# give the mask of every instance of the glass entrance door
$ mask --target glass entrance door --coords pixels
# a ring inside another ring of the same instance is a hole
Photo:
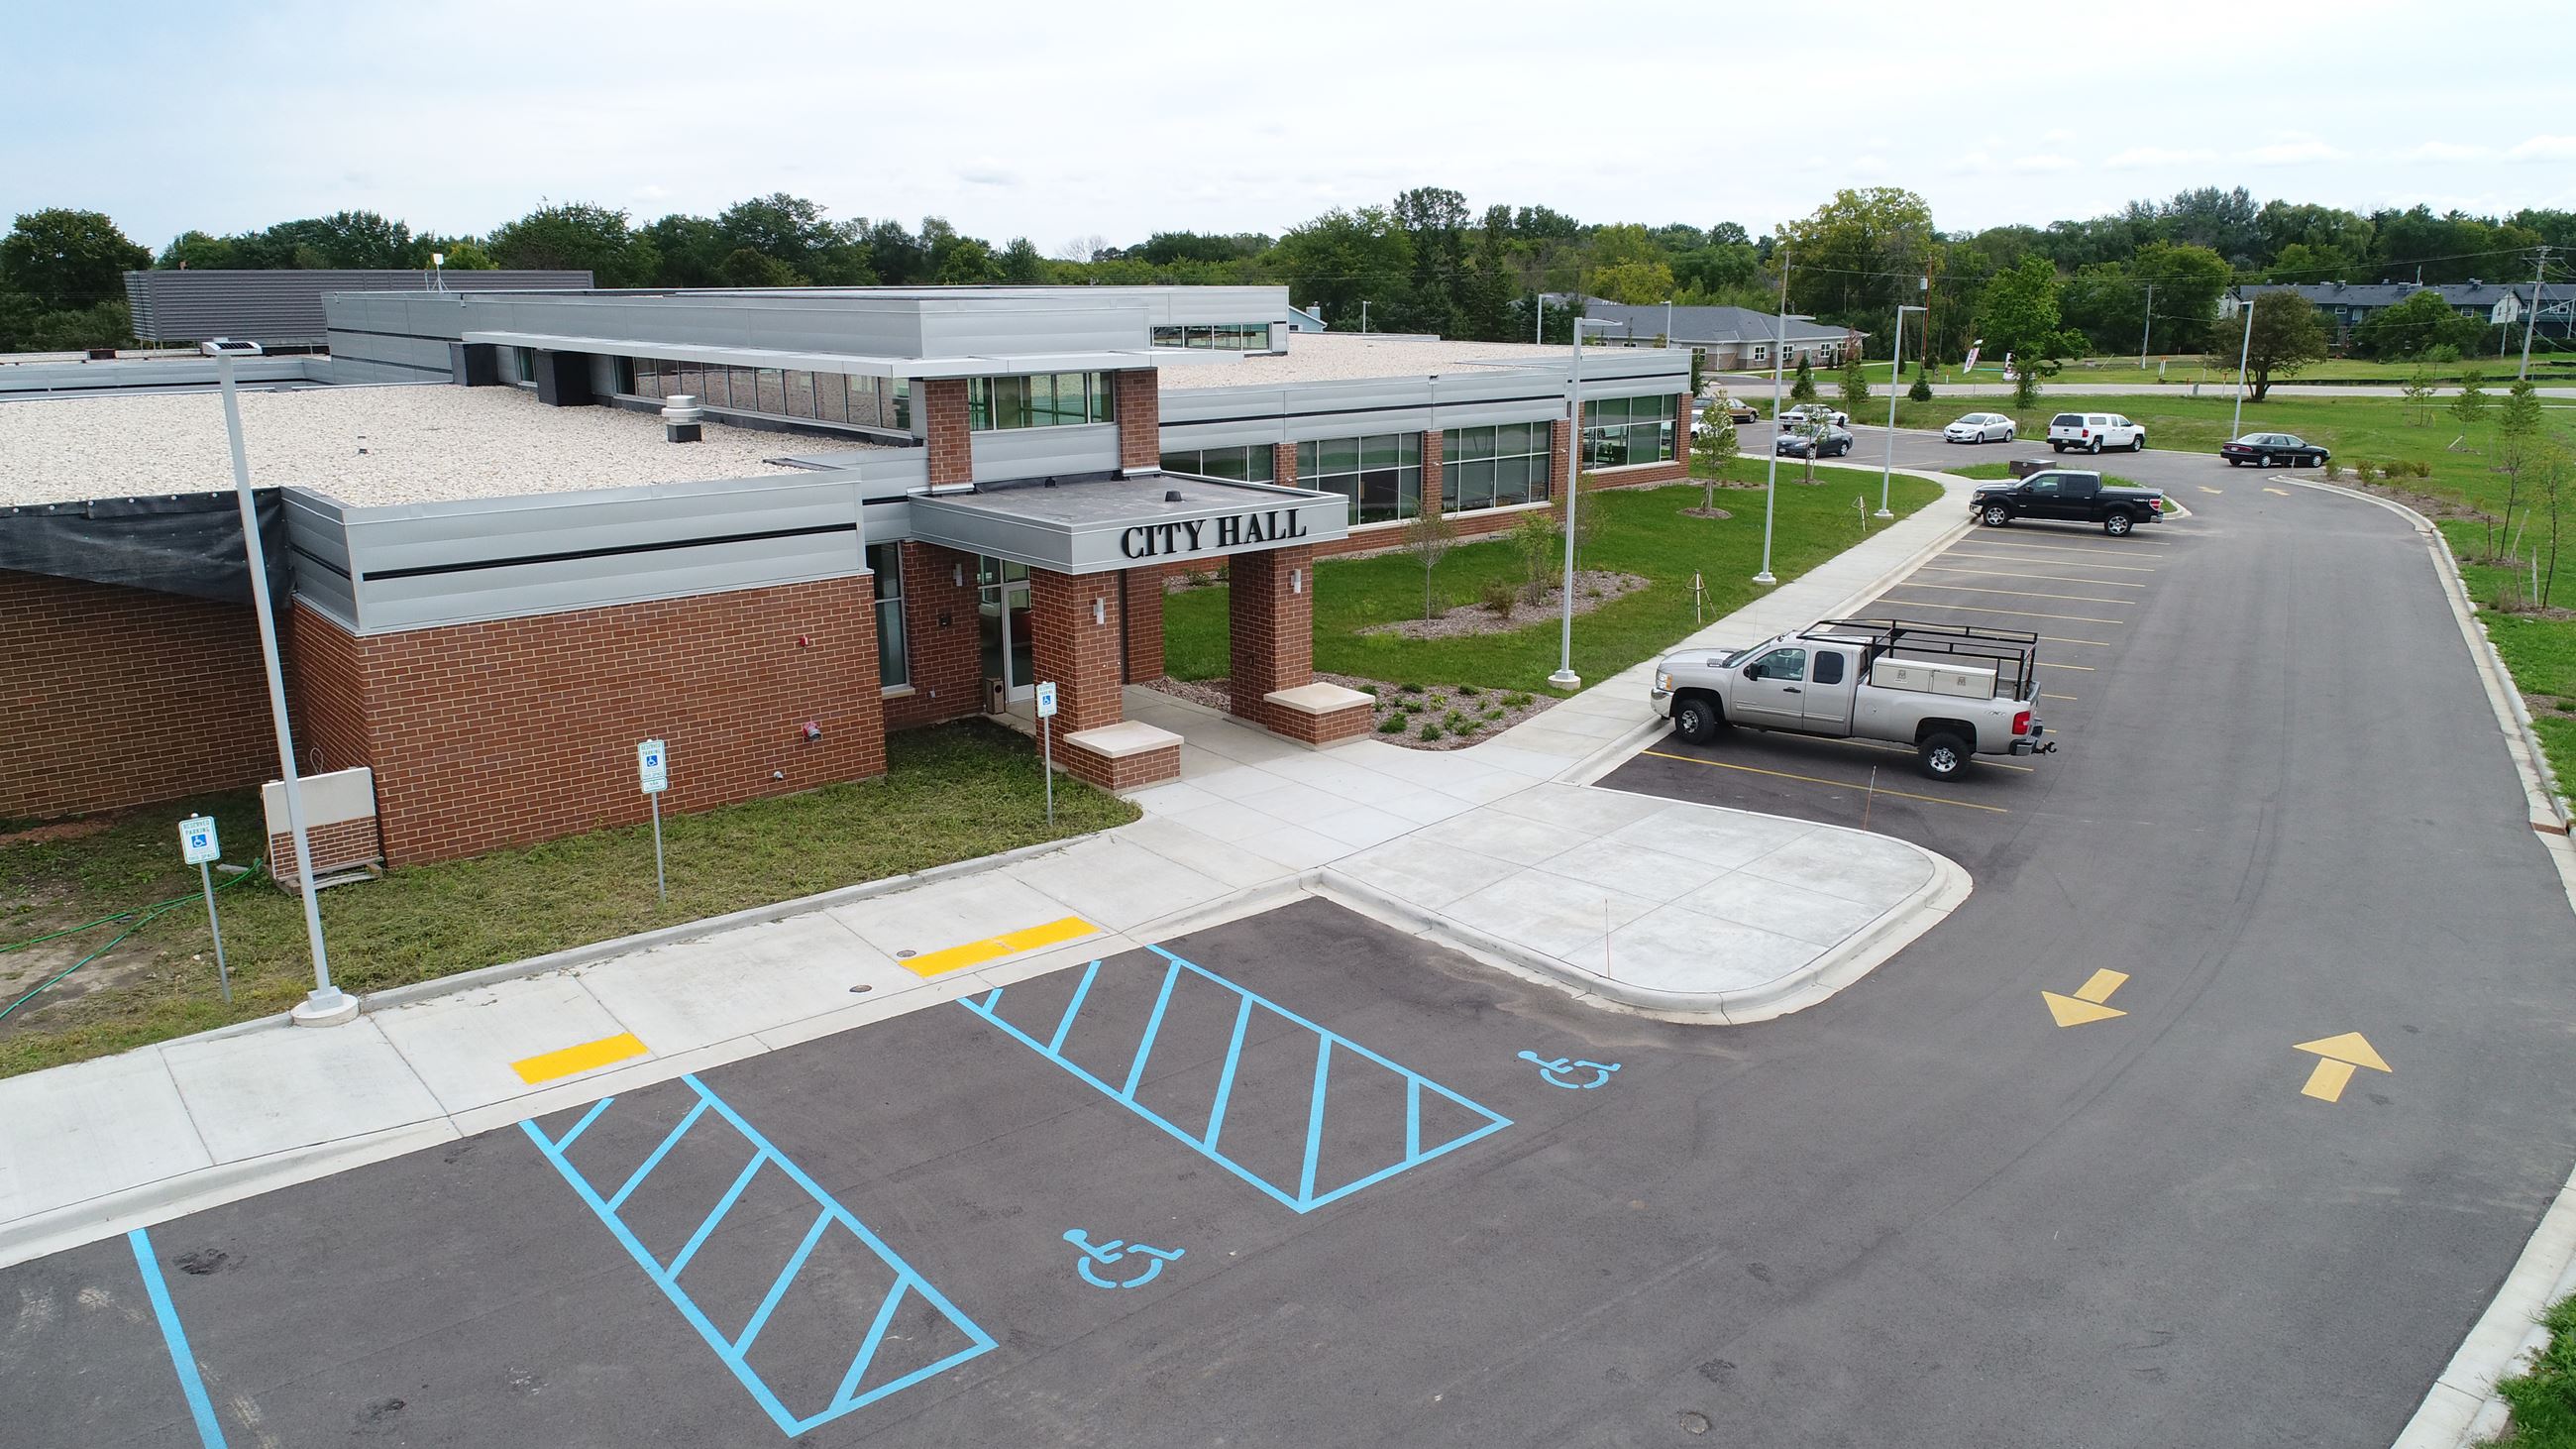
[[[1019,701],[1032,698],[1034,690],[1033,646],[1029,626],[1030,599],[1027,566],[989,557],[978,557],[980,640],[983,678],[1004,682],[1006,700]]]

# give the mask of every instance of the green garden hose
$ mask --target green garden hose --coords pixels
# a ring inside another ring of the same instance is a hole
[[[153,920],[179,906],[202,899],[196,892],[144,906],[0,947],[0,954],[7,954],[31,946],[77,934],[112,922],[127,921],[131,923],[104,945],[23,994],[0,1010],[0,1020],[4,1020],[40,993],[108,953]],[[256,863],[249,869],[213,887],[218,893],[262,873],[262,863]]]

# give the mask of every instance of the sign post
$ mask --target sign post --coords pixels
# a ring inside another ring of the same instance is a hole
[[[1047,824],[1051,831],[1054,826],[1052,779],[1051,721],[1057,710],[1057,685],[1052,682],[1040,682],[1035,687],[1036,712],[1041,726]]]
[[[637,752],[641,788],[651,802],[656,874],[657,894],[663,903],[667,903],[667,894],[661,824],[658,804],[659,796],[667,787],[668,776],[667,753],[664,740],[648,739],[638,743]]]
[[[211,864],[219,859],[220,850],[215,820],[207,815],[184,819],[179,826],[184,861],[199,866],[212,939],[218,966],[220,987],[223,1001],[228,1004],[232,1001],[228,973],[211,880]]]

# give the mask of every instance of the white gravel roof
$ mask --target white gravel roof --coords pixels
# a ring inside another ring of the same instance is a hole
[[[1165,369],[1160,372],[1161,391],[1428,375],[1477,363],[1570,368],[1569,347],[1449,340],[1413,334],[1291,333],[1285,355],[1250,355],[1234,366]]]
[[[304,486],[356,507],[381,506],[763,475],[794,471],[765,459],[870,446],[859,440],[767,433],[707,423],[698,445],[668,444],[656,416],[607,407],[549,407],[519,389],[428,384],[241,392],[243,429],[254,485]],[[210,392],[0,402],[0,506],[227,489],[232,484],[220,397]]]

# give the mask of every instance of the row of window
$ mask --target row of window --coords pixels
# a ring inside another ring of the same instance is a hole
[[[706,407],[792,419],[851,424],[894,431],[911,430],[910,379],[622,357],[616,360],[619,392],[652,399],[693,395]]]
[[[1115,420],[1113,379],[1110,374],[1094,372],[1023,376],[1000,376],[970,379],[968,386],[969,428],[973,431],[1005,430],[1111,422]]]
[[[1157,326],[1152,329],[1152,344],[1157,347],[1225,350],[1265,351],[1270,349],[1270,327],[1265,323],[1244,324],[1202,324]]]
[[[1552,425],[1546,421],[1448,430],[1443,434],[1442,507],[1448,513],[1547,502],[1550,496],[1553,469],[1550,458]]]
[[[1165,452],[1160,464],[1167,471],[1236,481],[1273,482],[1275,475],[1275,453],[1271,444],[1251,445]]]
[[[1675,423],[1678,405],[1678,395],[1663,394],[1587,401],[1584,407],[1584,467],[1599,468],[1667,461],[1675,457]]]

